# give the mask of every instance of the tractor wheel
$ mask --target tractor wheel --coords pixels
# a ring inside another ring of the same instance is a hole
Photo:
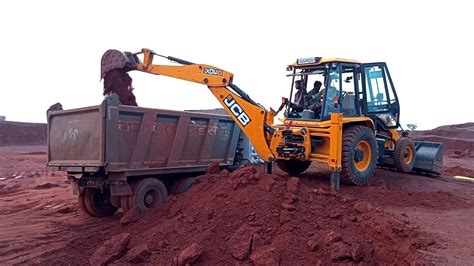
[[[153,207],[165,202],[168,196],[166,188],[164,184],[160,180],[153,178],[146,178],[139,181],[133,188],[133,194],[131,197],[132,201],[132,205],[129,207],[137,206],[140,212],[144,212]]]
[[[311,164],[311,161],[288,160],[276,160],[276,162],[279,168],[283,171],[291,175],[298,175],[302,173],[306,170],[308,169]]]
[[[342,163],[341,180],[346,183],[350,183],[358,185],[363,185],[368,183],[370,178],[371,178],[376,167],[377,157],[377,146],[376,139],[371,129],[365,126],[353,126],[344,130],[342,148]]]
[[[196,179],[195,177],[186,177],[188,178],[183,178],[176,181],[175,182],[171,187],[169,192],[176,195],[179,194],[186,192],[193,184]]]
[[[110,202],[109,197],[110,199],[110,194],[108,191],[104,191],[104,193],[97,189],[86,188],[83,195],[84,204],[86,208],[90,215],[98,217],[104,217],[113,215],[117,210],[117,208],[113,206]]]
[[[396,142],[393,154],[393,158],[394,166],[401,172],[407,173],[411,171],[415,165],[416,157],[416,152],[414,143],[411,139],[407,138],[402,138]]]

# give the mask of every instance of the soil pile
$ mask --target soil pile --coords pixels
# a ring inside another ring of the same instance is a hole
[[[452,138],[456,138],[470,140],[474,140],[474,123],[462,123],[464,124],[449,125],[441,126],[436,128],[432,130],[426,131],[423,132],[424,135],[433,135],[447,137]]]
[[[104,86],[103,95],[105,96],[111,93],[114,93],[118,95],[121,104],[126,105],[137,106],[136,98],[133,92],[132,79],[128,74],[126,69],[120,68],[116,68],[118,69],[113,69],[107,72],[104,77]]]
[[[390,264],[411,263],[421,258],[419,250],[435,243],[432,238],[415,230],[407,220],[400,220],[365,201],[349,195],[333,194],[322,188],[312,189],[298,178],[258,173],[254,167],[249,166],[230,173],[226,169],[218,174],[208,174],[198,177],[194,185],[186,193],[170,197],[166,204],[148,213],[136,223],[122,226],[115,231],[117,235],[124,232],[133,232],[128,249],[146,251],[146,260],[153,263],[183,265],[188,263],[217,265],[246,263],[295,265],[329,263],[337,262]],[[127,263],[134,254],[123,255],[117,262]]]
[[[45,145],[47,136],[47,125],[40,123],[24,123],[20,122],[0,121],[0,146],[25,145]]]

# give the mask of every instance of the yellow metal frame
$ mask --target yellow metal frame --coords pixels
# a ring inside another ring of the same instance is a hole
[[[297,61],[296,61],[288,66],[290,66],[296,68],[307,67],[311,67],[321,65],[323,65],[327,63],[337,62],[350,63],[354,63],[359,64],[362,62],[355,60],[351,59],[339,58],[321,58],[318,62],[314,63],[310,63],[298,64]]]
[[[332,113],[330,119],[326,121],[292,120],[283,120],[284,124],[285,125],[275,126],[280,131],[290,128],[295,132],[299,128],[304,128],[309,132],[308,136],[305,140],[308,144],[306,151],[311,151],[307,158],[312,161],[315,161],[327,164],[331,171],[341,171],[342,164],[342,151],[343,131],[344,127],[357,124],[364,125],[370,128],[375,133],[375,128],[372,120],[367,117],[352,117],[344,118],[341,113]],[[281,133],[275,132],[274,137],[271,142],[271,150],[275,151],[281,139]],[[322,139],[323,141],[322,145],[311,150],[310,137],[317,137]]]

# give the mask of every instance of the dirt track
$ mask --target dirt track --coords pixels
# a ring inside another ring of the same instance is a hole
[[[325,192],[328,187],[328,174],[320,165],[313,166],[297,180],[298,188],[295,195],[298,200],[290,216],[282,214],[290,177],[278,171],[276,177],[254,177],[246,181],[245,176],[234,179],[230,177],[223,182],[218,175],[212,179],[201,177],[202,181],[185,194],[171,197],[168,203],[147,214],[138,222],[128,226],[120,225],[121,212],[110,218],[100,219],[88,217],[76,208],[76,200],[68,187],[68,183],[63,173],[45,172],[46,155],[44,146],[32,146],[14,147],[0,147],[0,178],[5,178],[0,184],[0,264],[54,264],[87,264],[92,253],[105,241],[115,235],[126,232],[131,234],[130,249],[146,243],[152,250],[151,259],[169,264],[185,247],[192,243],[204,245],[198,264],[215,263],[238,263],[247,262],[235,259],[235,246],[246,242],[224,235],[239,229],[235,224],[243,224],[238,219],[244,219],[249,228],[240,229],[247,232],[259,227],[258,235],[263,239],[251,237],[254,248],[261,239],[261,246],[280,251],[279,260],[282,264],[301,262],[301,255],[305,262],[324,263],[334,261],[333,253],[343,252],[345,248],[361,247],[362,252],[373,252],[371,256],[366,255],[363,261],[373,263],[416,262],[431,262],[445,264],[468,264],[474,262],[474,231],[472,224],[474,213],[474,185],[454,182],[449,176],[437,177],[407,175],[379,169],[369,187],[343,186],[340,195],[333,196]],[[343,239],[332,246],[323,246],[312,248],[310,240],[330,232],[340,232]],[[452,161],[448,154],[445,161],[451,174],[461,171],[470,173],[474,164],[470,158]],[[369,204],[372,210],[359,214],[352,208],[358,203]],[[383,260],[382,256],[390,254],[396,246],[400,251],[400,255],[392,260]],[[258,187],[266,187],[268,182],[272,183],[269,195]],[[251,200],[256,198],[257,193],[263,210]],[[351,258],[340,255],[341,262],[351,262]],[[366,247],[360,237],[366,237],[370,247]],[[260,254],[258,249],[251,255]],[[281,202],[273,203],[277,198]]]

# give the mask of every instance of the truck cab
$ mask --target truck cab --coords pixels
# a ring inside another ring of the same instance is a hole
[[[287,70],[292,71],[287,76],[292,77],[289,101],[285,113],[285,118],[289,120],[301,120],[324,121],[329,120],[332,113],[340,113],[345,117],[353,117],[370,116],[375,122],[377,126],[385,129],[398,128],[399,124],[399,115],[400,109],[397,95],[386,64],[382,62],[363,64],[353,60],[337,58],[329,58],[311,57],[298,59],[295,63],[288,66]],[[294,101],[295,83],[299,79],[308,95],[305,99],[303,110],[295,110],[290,103]],[[315,92],[314,87],[316,82],[321,82],[320,94]]]

